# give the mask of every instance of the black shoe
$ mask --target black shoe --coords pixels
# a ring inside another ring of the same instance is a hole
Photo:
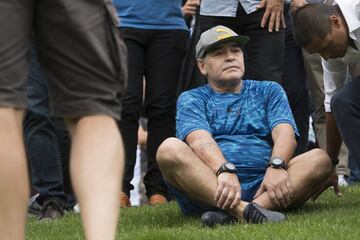
[[[64,209],[62,205],[59,201],[52,199],[48,199],[50,200],[45,200],[44,202],[41,216],[39,217],[39,221],[53,220],[61,218],[64,214]]]
[[[238,221],[237,219],[230,214],[228,212],[219,210],[220,211],[208,211],[202,214],[201,218],[203,225],[209,227],[213,227],[216,225],[228,225]]]
[[[250,203],[245,207],[244,211],[243,216],[247,223],[259,223],[274,222],[278,222],[282,221],[286,219],[285,215],[279,212],[267,210],[268,209],[263,208],[255,203]]]

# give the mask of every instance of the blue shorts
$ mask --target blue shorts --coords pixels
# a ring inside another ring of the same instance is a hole
[[[190,199],[186,194],[179,191],[174,187],[168,183],[167,184],[168,188],[171,194],[175,197],[178,204],[183,214],[189,216],[194,216],[198,215],[199,216],[208,211],[214,211],[219,210],[219,208],[212,206],[204,204],[206,203],[197,202],[193,200]],[[241,200],[248,202],[251,202],[256,192],[259,188],[262,182],[262,178],[261,181],[257,181],[252,187],[246,190],[241,189]]]

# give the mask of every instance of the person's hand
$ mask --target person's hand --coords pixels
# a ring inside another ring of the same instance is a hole
[[[307,1],[305,0],[292,0],[290,4],[290,11],[291,15],[295,15],[294,14],[297,10],[298,9],[303,6],[307,4]]]
[[[187,0],[187,1],[183,7],[182,8],[182,12],[184,17],[194,16],[196,14],[196,10],[197,8],[200,4],[200,0]]]
[[[265,174],[264,179],[260,187],[256,193],[254,199],[256,198],[266,191],[268,194],[272,202],[275,206],[285,208],[290,205],[293,196],[293,192],[290,180],[287,171],[283,169],[275,169],[269,166]]]
[[[265,26],[268,21],[268,31],[271,32],[275,29],[275,31],[279,31],[280,27],[281,26],[285,28],[286,27],[285,23],[283,6],[284,4],[284,0],[263,0],[256,6],[258,10],[259,9],[266,8],[266,9],[261,21],[261,27],[265,28]]]
[[[339,188],[338,183],[338,175],[334,166],[332,172],[330,175],[325,181],[318,189],[313,195],[311,198],[314,201],[329,187],[333,186],[334,192],[335,195],[339,197],[342,195]]]
[[[233,173],[229,173],[226,172],[222,173],[218,176],[218,185],[215,193],[214,200],[217,201],[217,207],[224,209],[233,209],[238,206],[241,200],[241,190],[239,181],[237,175]]]
[[[140,126],[139,125],[138,134],[138,144],[140,145],[141,149],[146,149],[147,141],[147,135],[148,135],[146,131]]]

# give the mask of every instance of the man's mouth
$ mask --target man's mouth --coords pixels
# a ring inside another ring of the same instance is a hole
[[[224,68],[224,71],[231,69],[239,69],[239,67],[237,66],[228,66]]]

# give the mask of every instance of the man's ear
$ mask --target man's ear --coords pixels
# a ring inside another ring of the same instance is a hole
[[[342,20],[340,16],[335,15],[331,15],[329,18],[329,19],[331,26],[332,30],[333,28],[337,29],[341,29],[342,27]]]
[[[205,63],[204,59],[197,59],[197,64],[199,69],[202,74],[206,76],[207,72],[205,68]]]

